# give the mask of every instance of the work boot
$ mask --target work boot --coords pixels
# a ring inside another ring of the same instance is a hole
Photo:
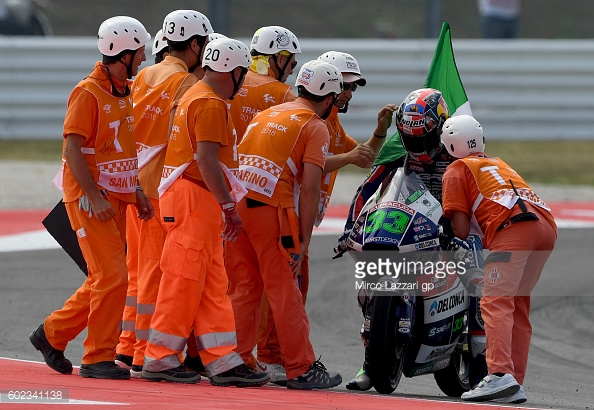
[[[92,364],[83,364],[80,366],[79,375],[86,378],[109,379],[130,379],[130,370],[118,367],[115,362],[109,361],[105,361]]]
[[[193,371],[187,369],[182,365],[175,368],[163,370],[154,372],[152,371],[148,371],[143,369],[141,373],[142,378],[151,381],[159,382],[160,381],[188,384],[194,384],[200,382],[201,376],[197,373]]]
[[[64,351],[58,350],[51,346],[46,337],[44,330],[44,325],[42,322],[34,332],[30,334],[29,339],[33,346],[42,353],[45,362],[49,367],[58,372],[64,374],[71,374],[73,369],[72,364],[69,360],[64,357]]]
[[[183,364],[187,369],[195,372],[199,374],[204,377],[207,377],[206,371],[199,355],[194,357],[186,355]]]
[[[258,372],[244,364],[240,365],[210,378],[211,384],[217,386],[229,386],[233,385],[239,387],[258,387],[268,383],[270,380],[270,375],[264,372]]]
[[[129,369],[132,367],[133,357],[128,355],[122,354],[116,354],[115,361],[116,365],[121,368],[130,370]]]
[[[332,388],[341,384],[342,382],[342,377],[336,372],[328,372],[324,365],[317,359],[311,366],[308,372],[296,378],[290,379],[287,383],[287,388],[303,390],[322,389]]]

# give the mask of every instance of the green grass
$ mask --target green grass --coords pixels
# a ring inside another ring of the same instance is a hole
[[[594,163],[594,141],[550,141],[528,142],[514,142],[492,141],[487,143],[486,148],[487,154],[499,157],[511,166],[529,183],[538,183],[572,185],[589,185],[594,186],[594,173],[591,168]],[[349,166],[344,169],[353,172],[368,172],[354,166]]]
[[[487,154],[494,156],[499,156],[517,171],[527,182],[557,184],[584,185],[594,185],[594,173],[591,168],[594,163],[594,141],[558,141],[536,142],[505,142],[498,141],[487,143]],[[60,161],[62,146],[62,141],[26,141],[0,140],[0,160],[15,160]],[[353,166],[347,166],[345,172],[368,172]]]
[[[46,161],[53,161],[60,162],[62,149],[63,140],[0,140],[0,160],[23,160]]]

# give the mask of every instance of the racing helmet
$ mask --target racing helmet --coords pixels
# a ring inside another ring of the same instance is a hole
[[[179,42],[187,40],[196,35],[205,37],[214,32],[211,24],[208,18],[203,14],[197,11],[191,10],[177,10],[170,13],[165,17],[162,28],[164,37],[170,41]]]
[[[273,55],[281,51],[286,51],[292,54],[301,53],[299,42],[296,36],[289,30],[280,26],[265,26],[257,30],[254,35],[251,42],[250,49],[251,55]]]
[[[458,115],[450,118],[446,120],[442,128],[441,136],[441,140],[449,154],[456,158],[463,158],[471,154],[479,152],[484,152],[485,146],[485,141],[482,127],[479,122],[475,120],[472,116],[466,115]]]
[[[164,37],[162,29],[160,29],[156,34],[153,42],[152,51],[151,55],[155,55],[157,54],[168,46],[167,42]]]
[[[326,62],[319,60],[312,60],[302,65],[296,79],[295,86],[302,86],[310,93],[319,96],[325,96],[330,93],[340,94],[342,90],[342,75],[336,67]]]
[[[225,37],[209,42],[205,48],[202,66],[205,68],[208,67],[214,71],[219,72],[229,72],[238,67],[248,68],[252,61],[248,47],[240,41]]]
[[[116,56],[126,50],[137,50],[144,46],[149,42],[151,37],[145,28],[137,19],[126,16],[115,16],[104,21],[99,27],[97,39],[98,48],[102,55],[109,56]]]
[[[317,58],[331,64],[338,68],[341,72],[343,77],[343,82],[350,83],[355,83],[361,86],[366,86],[366,80],[361,74],[358,62],[353,56],[347,53],[334,51],[328,51]]]
[[[420,157],[424,155],[432,156],[431,154],[440,144],[440,135],[443,124],[450,116],[449,110],[441,92],[435,89],[429,88],[414,90],[407,96],[398,109],[396,121],[397,128],[404,147],[408,153],[415,157]]]

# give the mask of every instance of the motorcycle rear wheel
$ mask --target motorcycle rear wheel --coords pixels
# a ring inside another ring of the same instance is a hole
[[[396,330],[396,319],[395,315],[396,305],[396,298],[392,296],[375,296],[373,302],[373,306],[369,339],[369,348],[368,367],[373,386],[378,393],[385,394],[390,394],[396,389],[401,379],[407,345],[396,340],[395,334]]]

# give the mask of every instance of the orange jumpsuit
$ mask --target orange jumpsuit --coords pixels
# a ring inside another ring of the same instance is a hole
[[[309,340],[309,323],[297,281],[293,277],[289,261],[289,253],[296,251],[289,242],[299,242],[299,228],[295,213],[297,199],[295,195],[301,182],[304,162],[309,162],[323,168],[329,141],[327,126],[313,111],[310,103],[302,99],[282,104],[264,111],[254,118],[239,147],[240,161],[239,179],[248,189],[247,199],[238,203],[238,211],[242,219],[244,228],[236,241],[225,243],[226,264],[230,282],[229,295],[233,304],[238,338],[237,351],[247,362],[256,343],[263,291],[267,294],[269,305],[274,314],[279,343],[284,360],[288,379],[297,377],[308,371],[315,358],[312,345]]]
[[[291,87],[275,79],[272,75],[272,71],[269,68],[269,75],[262,75],[250,69],[247,73],[244,81],[239,91],[230,102],[230,113],[240,141],[247,127],[255,115],[264,110],[272,106],[286,102],[295,100],[296,96]],[[263,344],[270,339],[270,343],[276,347],[278,357],[280,352],[275,334],[270,335],[271,328],[273,330],[274,322],[272,316],[268,317],[268,305],[265,293],[263,298],[259,332]],[[250,362],[255,367],[255,360],[251,357]],[[283,363],[281,359],[278,363]]]
[[[138,179],[141,187],[152,203],[154,210],[154,217],[147,221],[136,219],[137,229],[128,229],[128,253],[136,256],[137,276],[129,275],[127,305],[122,327],[123,330],[117,352],[133,356],[133,364],[142,366],[145,349],[162,273],[159,264],[166,233],[162,225],[158,197],[158,191],[169,134],[171,108],[175,109],[182,95],[197,82],[197,78],[188,72],[187,66],[181,59],[168,55],[161,63],[146,68],[137,75],[132,86],[137,140],[136,146],[139,163]],[[128,331],[132,322],[134,334],[131,338]],[[136,272],[129,266],[129,273]],[[128,304],[136,306],[134,311]]]
[[[145,351],[144,370],[155,372],[180,366],[178,356],[182,351],[193,327],[201,359],[209,377],[243,364],[241,357],[235,352],[236,342],[235,324],[230,300],[227,295],[228,282],[223,259],[223,246],[221,237],[223,222],[221,208],[204,183],[195,157],[197,142],[207,141],[220,143],[219,160],[223,167],[232,172],[237,170],[236,135],[226,102],[218,97],[211,87],[200,81],[187,91],[176,110],[170,139],[166,153],[161,183],[159,187],[161,216],[167,234],[161,259],[162,276],[148,341]],[[231,180],[229,189],[240,182]]]
[[[290,86],[279,81],[269,75],[261,75],[250,69],[247,73],[242,86],[231,102],[230,111],[240,142],[248,125],[256,114],[272,106],[286,102],[295,100],[296,96]]]
[[[272,311],[268,311],[267,317],[265,314],[267,310],[267,299],[263,303],[263,315],[266,319],[258,341],[258,346],[257,357],[259,361],[267,363],[278,364],[283,364],[282,354],[281,356]],[[340,123],[338,112],[338,107],[334,106],[330,115],[326,120],[327,125],[330,137],[329,148],[327,156],[337,155],[349,152],[356,147],[357,142],[347,134]],[[319,226],[323,219],[330,201],[332,191],[338,172],[338,170],[322,175],[320,198],[315,226]],[[309,257],[307,252],[303,257],[300,269],[300,281],[299,285],[303,300],[305,306],[309,285]],[[260,328],[262,328],[262,318],[261,320]]]
[[[122,317],[122,321],[120,327],[121,331],[118,344],[116,348],[116,353],[130,356],[134,356],[134,345],[136,341],[136,326],[137,304],[138,287],[137,283],[138,267],[138,256],[140,220],[137,217],[137,211],[135,205],[129,204],[126,213],[126,262],[128,270],[128,284],[127,289],[126,302]]]
[[[85,194],[76,182],[66,161],[64,165],[63,176],[64,200],[72,228],[77,234],[80,246],[88,267],[88,277],[82,286],[65,303],[63,308],[52,313],[44,322],[45,333],[50,344],[58,350],[65,350],[67,343],[87,327],[88,335],[84,342],[85,352],[82,359],[82,364],[92,364],[104,361],[113,361],[120,331],[119,326],[126,299],[127,273],[124,244],[127,205],[136,201],[137,159],[136,155],[132,101],[130,97],[117,98],[111,95],[112,86],[102,63],[96,63],[95,68],[91,74],[77,85],[70,95],[64,126],[64,138],[73,133],[85,137],[82,152],[92,177],[97,182],[97,189],[107,191],[106,197],[116,212],[116,216],[108,222],[100,222],[86,212],[79,210],[79,199]]]
[[[443,202],[444,216],[450,217],[452,211],[461,211],[477,221],[484,237],[483,243],[491,252],[485,261],[485,272],[481,312],[484,319],[487,345],[486,358],[489,373],[510,373],[521,385],[525,379],[532,328],[529,319],[530,293],[536,284],[544,266],[554,247],[557,235],[556,225],[548,207],[513,169],[500,159],[475,154],[451,163],[443,177]],[[540,220],[509,223],[509,219],[523,212],[516,203],[517,197],[510,183],[511,179],[529,211],[537,215]]]

